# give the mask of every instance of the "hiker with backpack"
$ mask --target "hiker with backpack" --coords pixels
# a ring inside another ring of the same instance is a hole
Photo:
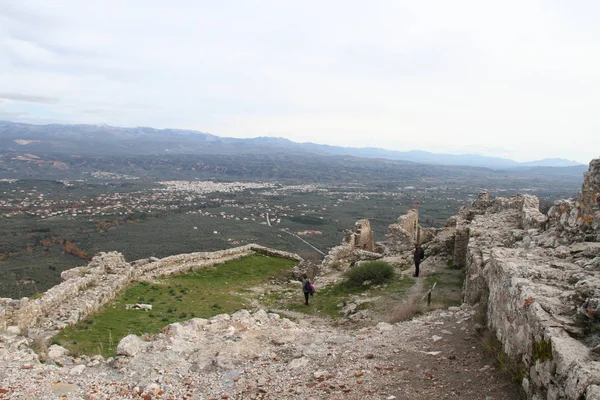
[[[302,288],[304,295],[305,301],[305,305],[309,305],[309,296],[313,295],[315,291],[314,285],[310,282],[306,273],[303,274]]]
[[[415,249],[413,255],[415,267],[415,272],[413,276],[414,277],[418,277],[420,272],[419,270],[420,264],[423,259],[425,255],[423,248],[421,247],[419,243],[415,243]]]

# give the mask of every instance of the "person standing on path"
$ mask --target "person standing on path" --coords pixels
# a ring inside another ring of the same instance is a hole
[[[305,305],[309,305],[309,297],[311,290],[311,283],[306,273],[303,274],[302,288],[305,300]]]
[[[418,277],[420,272],[419,270],[420,264],[425,255],[423,248],[421,247],[419,243],[415,243],[415,248],[413,256],[414,259],[415,269],[414,277]]]

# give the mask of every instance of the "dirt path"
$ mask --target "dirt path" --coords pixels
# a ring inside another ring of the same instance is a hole
[[[505,374],[498,370],[493,358],[482,350],[481,336],[475,331],[474,310],[469,317],[462,311],[442,312],[426,324],[425,329],[398,341],[395,345],[401,347],[392,350],[387,361],[393,369],[388,376],[373,383],[398,399],[501,399],[512,400],[522,398],[519,386],[507,378]]]
[[[509,379],[505,373],[499,370],[493,356],[483,351],[481,326],[476,323],[476,311],[467,305],[429,312],[413,321],[400,322],[392,325],[395,333],[383,343],[377,339],[377,323],[385,320],[385,308],[373,314],[374,320],[357,322],[343,319],[335,320],[284,309],[269,309],[304,325],[318,326],[330,330],[332,336],[350,333],[364,333],[365,342],[360,342],[351,358],[361,352],[360,359],[372,357],[367,365],[362,361],[356,361],[356,387],[337,394],[335,382],[320,386],[329,399],[458,399],[513,400],[522,398],[520,387]],[[448,276],[460,274],[447,268],[442,260],[424,269],[419,277],[406,293],[405,302],[420,302],[430,287],[428,277],[433,274],[442,275],[441,287],[447,282]],[[344,374],[341,363],[328,369],[328,376]],[[390,307],[387,312],[391,313],[398,303],[384,301],[384,307]],[[335,281],[339,277],[320,279],[320,285]],[[411,268],[400,272],[405,276],[411,277],[415,270]],[[443,294],[434,292],[434,300]],[[445,294],[449,289],[445,286],[442,290]],[[368,346],[373,346],[370,354]]]

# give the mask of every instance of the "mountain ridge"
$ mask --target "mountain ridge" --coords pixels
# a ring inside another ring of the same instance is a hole
[[[0,120],[0,147],[5,151],[28,151],[109,155],[126,154],[149,155],[172,154],[220,154],[227,155],[243,153],[250,154],[263,154],[275,152],[298,154],[315,154],[325,156],[351,156],[363,158],[376,158],[439,165],[472,166],[499,169],[538,167],[571,167],[584,165],[577,162],[560,158],[548,158],[540,160],[521,162],[499,157],[491,157],[474,154],[451,154],[437,153],[421,150],[399,151],[373,147],[358,148],[318,144],[310,142],[301,143],[279,137],[260,136],[253,138],[239,138],[223,137],[195,130],[175,129],[160,129],[149,127],[117,127],[104,124],[58,124],[38,125]]]

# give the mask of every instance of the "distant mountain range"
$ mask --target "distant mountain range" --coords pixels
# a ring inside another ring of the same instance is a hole
[[[344,147],[306,143],[297,143],[284,138],[262,137],[243,139],[221,137],[197,131],[172,129],[157,129],[146,127],[127,128],[104,125],[66,125],[60,124],[38,125],[0,121],[0,152],[96,155],[200,155],[204,154],[219,155],[253,154],[255,155],[280,153],[298,156],[305,155],[338,156],[385,159],[428,164],[483,167],[495,169],[507,169],[533,167],[585,167],[574,161],[557,158],[528,162],[519,162],[503,158],[467,154],[459,155],[434,153],[416,150],[404,152],[371,147],[365,148]]]

